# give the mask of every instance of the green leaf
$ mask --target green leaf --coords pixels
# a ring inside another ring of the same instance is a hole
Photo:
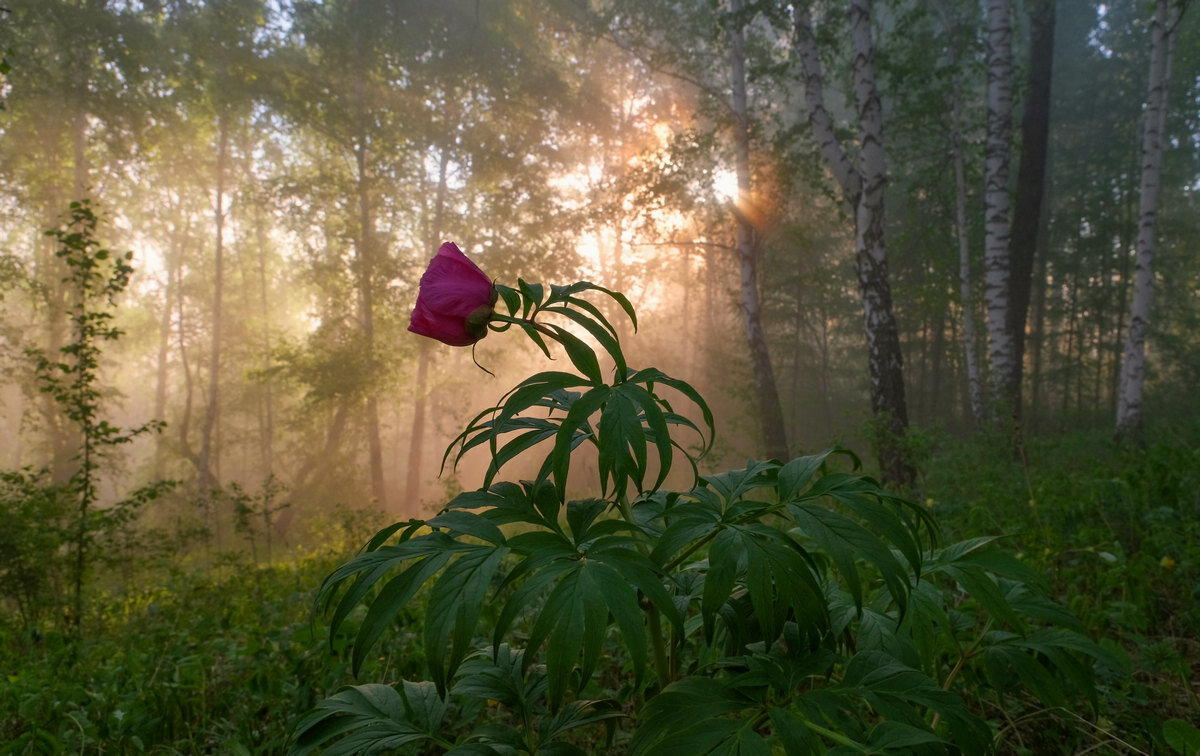
[[[510,316],[516,317],[521,307],[521,296],[519,292],[509,287],[498,284],[493,284],[500,298],[504,302]]]
[[[647,389],[653,393],[652,384],[657,383],[671,387],[682,394],[698,408],[701,412],[703,420],[708,430],[707,438],[702,437],[703,444],[700,456],[704,455],[711,447],[715,434],[715,425],[713,415],[707,404],[698,392],[689,384],[681,380],[672,378],[654,367],[632,372],[629,377],[630,382],[645,384]]]
[[[506,542],[504,536],[496,525],[487,519],[479,515],[459,509],[448,509],[425,523],[428,527],[436,529],[444,528],[453,536],[470,536],[497,545],[502,545]]]
[[[954,744],[964,753],[983,754],[991,751],[991,731],[987,724],[969,711],[960,695],[943,689],[929,677],[900,663],[886,653],[868,650],[854,656],[847,665],[842,680],[830,689],[839,694],[866,700],[884,719],[904,721],[914,725],[924,720],[913,707],[927,707],[938,713],[950,729]]]
[[[890,495],[873,480],[861,476],[843,473],[833,473],[823,476],[811,485],[807,492],[797,498],[797,502],[810,501],[827,496],[847,506],[872,530],[882,535],[903,554],[914,572],[919,574],[922,569],[923,558],[918,521],[913,521],[903,516],[903,512],[925,516],[916,505]]]
[[[546,683],[544,666],[532,665],[526,670],[523,651],[511,649],[507,644],[500,644],[491,655],[479,652],[464,661],[459,670],[460,677],[453,687],[453,695],[495,701],[519,711],[526,709],[544,693]]]
[[[709,566],[701,602],[706,638],[711,642],[716,613],[730,599],[735,584],[739,582],[746,588],[765,641],[769,643],[779,637],[783,629],[783,621],[789,609],[804,632],[817,636],[828,624],[828,608],[824,595],[810,566],[799,547],[780,531],[757,523],[730,525],[720,531],[708,547]]]
[[[640,461],[643,472],[645,467],[644,438],[648,435],[654,442],[658,451],[659,473],[651,490],[657,490],[665,480],[671,469],[673,457],[673,447],[666,416],[659,405],[659,400],[647,390],[636,384],[627,383],[618,387],[617,391],[628,398],[641,409],[647,426],[649,430],[649,434],[644,434]],[[639,494],[643,491],[639,477]],[[639,422],[639,432],[641,427]]]
[[[604,385],[603,375],[594,350],[579,338],[564,328],[553,324],[544,325],[555,333],[554,339],[562,345],[568,357],[574,366],[596,386]]]
[[[359,685],[346,689],[323,701],[297,724],[290,754],[305,756],[324,745],[323,754],[336,756],[374,753],[396,749],[411,743],[435,739],[444,711],[444,705],[436,694],[431,683],[412,683],[405,681],[405,696],[390,686],[378,684]]]
[[[600,385],[587,392],[574,403],[561,424],[556,436],[555,445],[552,451],[552,468],[555,490],[559,500],[565,500],[565,491],[570,462],[570,456],[574,445],[576,430],[584,426],[592,414],[600,409],[609,398],[613,390],[607,386]]]
[[[530,633],[529,649],[537,650],[543,642],[547,643],[545,658],[548,684],[548,697],[552,708],[557,708],[566,692],[571,674],[578,661],[581,666],[579,688],[587,684],[595,664],[599,657],[607,625],[608,611],[586,562],[577,562],[574,568],[563,576],[551,591],[541,612]]]
[[[862,608],[862,592],[857,563],[862,558],[876,566],[893,598],[903,611],[910,590],[909,573],[897,560],[886,543],[854,521],[837,512],[809,503],[797,503],[788,505],[788,510],[801,530],[829,553],[837,566],[858,608]]]
[[[521,279],[518,279],[518,286],[520,290],[522,298],[522,316],[528,318],[531,311],[537,308],[542,302],[544,295],[544,288],[542,284],[530,284]]]
[[[422,585],[446,564],[453,553],[448,551],[426,557],[411,565],[398,576],[389,581],[371,603],[367,613],[354,640],[352,658],[352,672],[357,676],[368,652],[400,612],[405,608]]]
[[[621,391],[622,385],[609,390],[597,427],[598,466],[601,482],[601,495],[607,495],[607,484],[611,480],[614,496],[622,499],[626,494],[628,480],[632,479],[638,491],[642,491],[647,458],[645,436],[634,405]]]
[[[561,315],[583,327],[600,345],[612,358],[620,375],[624,376],[628,369],[620,346],[614,333],[601,324],[574,309],[556,306],[543,308],[542,312],[549,312]]]
[[[439,691],[443,691],[461,661],[467,655],[482,608],[483,601],[496,570],[508,548],[491,546],[471,546],[444,570],[432,588],[425,615],[424,632],[424,645],[431,673]],[[448,639],[450,643],[449,655],[445,652]]]
[[[872,729],[868,737],[867,746],[872,749],[872,753],[911,753],[913,747],[940,744],[945,742],[930,730],[899,722],[891,721],[881,722]]]
[[[583,700],[571,702],[562,708],[551,721],[542,725],[539,732],[539,752],[545,752],[546,746],[571,729],[607,720],[626,717],[617,701],[609,700]]]
[[[1170,747],[1184,756],[1200,756],[1200,730],[1194,726],[1181,719],[1170,719],[1163,723],[1162,729],[1164,738]]]
[[[829,449],[816,455],[795,458],[782,466],[778,472],[777,481],[779,500],[785,502],[790,501],[798,495],[822,466],[827,457],[834,453],[835,449]]]
[[[631,753],[635,755],[659,756],[667,754],[688,755],[737,752],[728,750],[730,739],[736,744],[746,721],[730,716],[742,713],[753,706],[740,692],[715,679],[695,676],[677,681],[649,700],[642,708],[642,722],[635,732],[631,744]]]

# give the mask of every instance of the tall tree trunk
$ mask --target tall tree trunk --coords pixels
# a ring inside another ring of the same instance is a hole
[[[372,491],[377,507],[382,511],[387,511],[387,495],[383,464],[376,382],[377,367],[374,343],[374,248],[375,244],[367,161],[368,140],[365,95],[365,64],[360,57],[356,62],[355,94],[359,123],[358,133],[354,150],[357,170],[359,214],[359,235],[356,241],[360,327],[367,356],[365,417],[369,463]]]
[[[908,423],[901,350],[892,304],[884,235],[884,193],[886,164],[882,133],[882,111],[875,80],[870,0],[850,0],[850,32],[854,58],[853,69],[860,142],[859,167],[853,165],[838,141],[823,98],[823,76],[808,8],[801,2],[793,6],[796,48],[801,62],[809,122],[825,162],[842,189],[845,199],[855,210],[856,265],[867,339],[871,403],[877,423],[876,449],[884,483],[902,486],[911,485],[915,475],[904,444]]]
[[[1142,397],[1145,369],[1145,344],[1149,321],[1151,293],[1153,277],[1152,262],[1155,239],[1157,206],[1162,169],[1168,100],[1167,96],[1173,49],[1175,22],[1168,19],[1168,0],[1157,0],[1155,13],[1151,28],[1151,52],[1146,113],[1143,128],[1139,218],[1135,280],[1130,312],[1130,321],[1119,390],[1115,433],[1120,438],[1140,441],[1142,430]]]
[[[183,246],[187,228],[181,233],[177,223],[172,225],[166,260],[166,280],[163,290],[163,309],[160,319],[159,341],[156,364],[155,406],[153,418],[162,420],[166,417],[167,405],[172,313],[176,296],[176,270],[182,263]],[[156,479],[163,477],[163,467],[166,457],[166,438],[161,434],[157,434],[153,465]]]
[[[199,488],[206,489],[219,485],[214,474],[212,460],[214,449],[213,438],[219,415],[219,398],[224,262],[224,230],[226,215],[224,200],[229,137],[228,128],[228,114],[223,107],[218,116],[218,137],[216,167],[215,232],[214,276],[208,384],[206,412],[202,426],[200,451],[196,459]]]
[[[985,295],[987,306],[992,399],[1000,404],[1001,412],[1011,412],[1015,404],[1014,377],[1020,375],[1015,365],[1014,347],[1009,318],[1011,265],[1009,253],[1010,218],[1009,174],[1012,108],[1012,12],[1010,0],[988,0],[987,9],[988,26],[987,47],[988,68],[985,173]]]
[[[1038,235],[1042,237],[1036,246],[1033,300],[1032,305],[1034,322],[1031,331],[1032,346],[1030,391],[1031,397],[1031,410],[1028,414],[1032,422],[1026,423],[1035,434],[1039,429],[1043,375],[1043,360],[1044,348],[1047,341],[1046,328],[1046,312],[1047,286],[1046,278],[1047,260],[1047,251],[1045,241],[1046,225],[1042,224]]]
[[[737,181],[736,218],[741,290],[741,307],[755,381],[764,449],[768,457],[787,461],[789,454],[781,406],[761,317],[761,305],[758,284],[759,243],[749,215],[753,200],[750,161],[750,139],[742,29],[735,24],[730,29],[732,104],[734,119],[735,165]],[[731,0],[731,13],[736,17],[743,8],[742,0]]]
[[[1119,392],[1122,363],[1123,336],[1127,315],[1129,288],[1128,282],[1130,278],[1132,265],[1131,255],[1132,241],[1130,237],[1130,228],[1133,221],[1135,194],[1131,191],[1124,196],[1122,203],[1122,216],[1119,228],[1119,246],[1117,253],[1119,257],[1118,272],[1119,279],[1117,310],[1111,337],[1111,349],[1114,356],[1109,381],[1109,410],[1115,416]]]
[[[190,442],[191,417],[194,394],[194,385],[188,357],[187,341],[185,331],[184,289],[182,279],[182,267],[183,251],[180,250],[180,264],[174,268],[176,297],[175,302],[178,351],[184,383],[183,405],[177,427],[180,449],[183,456],[195,465],[196,461]]]
[[[268,246],[266,220],[261,203],[256,208],[257,273],[260,310],[262,319],[261,347],[263,351],[261,364],[264,372],[270,367],[272,349],[270,308],[266,267],[266,257]],[[274,407],[273,382],[270,378],[263,380],[262,394],[260,402],[260,451],[262,468],[267,476],[273,475],[274,465],[273,451],[274,431]]]
[[[956,77],[951,108],[953,125],[952,130],[951,145],[956,181],[955,225],[959,249],[959,271],[963,337],[969,406],[972,424],[977,429],[981,428],[985,419],[982,382],[980,374],[978,350],[978,339],[975,327],[975,307],[970,264],[970,249],[967,218],[965,164],[959,115],[960,97],[958,81]]]
[[[432,356],[431,341],[422,338],[419,348],[418,365],[414,390],[414,409],[409,444],[409,450],[405,480],[404,515],[416,518],[420,494],[425,428],[428,398],[428,377]],[[431,253],[440,248],[450,155],[449,147],[443,147],[439,159],[439,173],[434,206],[426,240],[426,248]]]
[[[1028,86],[1021,126],[1021,156],[1018,169],[1016,198],[1013,212],[1010,245],[1010,267],[1008,313],[1008,328],[1012,341],[1012,373],[1008,378],[1008,395],[1014,415],[1020,419],[1022,412],[1022,395],[1021,388],[1024,366],[1026,321],[1030,302],[1033,269],[1037,248],[1045,188],[1045,173],[1048,148],[1055,19],[1055,0],[1033,0],[1029,8],[1031,42]]]

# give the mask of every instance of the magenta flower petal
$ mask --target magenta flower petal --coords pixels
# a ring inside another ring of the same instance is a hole
[[[494,285],[488,276],[453,243],[447,241],[441,247],[421,278],[417,301],[412,314],[409,330],[453,346],[467,346],[483,338],[487,332],[487,321],[495,301]]]

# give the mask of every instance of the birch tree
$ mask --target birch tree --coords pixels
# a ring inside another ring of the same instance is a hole
[[[1152,259],[1154,250],[1157,206],[1163,165],[1164,136],[1167,114],[1167,96],[1175,29],[1183,7],[1173,14],[1169,13],[1169,0],[1157,0],[1151,27],[1151,49],[1147,99],[1142,134],[1139,218],[1136,246],[1136,268],[1128,331],[1118,393],[1116,432],[1119,438],[1140,440],[1142,425],[1142,395],[1146,364],[1145,344],[1149,321],[1153,278]]]
[[[987,37],[987,113],[985,159],[985,293],[989,342],[989,361],[994,399],[1012,408],[1015,376],[1018,382],[1014,390],[1019,391],[1019,373],[1014,359],[1012,334],[1009,328],[1010,263],[1009,248],[1010,224],[1009,173],[1012,112],[1012,12],[1010,0],[989,0],[987,7],[988,32]]]
[[[755,228],[744,212],[736,212],[737,246],[740,276],[742,314],[756,383],[764,442],[768,456],[783,460],[789,457],[782,412],[773,369],[762,324],[758,274],[759,251]],[[732,19],[730,29],[731,110],[734,120],[735,167],[737,186],[736,208],[751,207],[752,193],[750,155],[750,123],[748,114],[743,31],[739,22],[743,9],[743,0],[731,0],[730,8]]]
[[[856,165],[837,138],[832,118],[825,105],[824,80],[810,12],[803,3],[793,6],[794,44],[800,61],[809,123],[824,162],[840,187],[845,201],[853,208],[855,220],[856,267],[867,339],[871,402],[878,423],[877,453],[884,482],[905,486],[913,482],[914,472],[909,462],[903,441],[908,425],[902,361],[897,325],[893,311],[884,233],[884,194],[886,167],[880,99],[876,84],[870,0],[849,0],[850,35],[853,53],[853,77],[858,129],[858,159]]]

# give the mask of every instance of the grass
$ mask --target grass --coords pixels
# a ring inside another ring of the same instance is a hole
[[[1190,719],[1200,708],[1195,689],[1200,677],[1200,426],[1180,425],[1154,430],[1145,449],[1119,446],[1099,432],[1063,434],[1029,440],[1022,455],[1011,455],[1003,438],[941,444],[924,471],[923,494],[949,540],[1004,532],[1014,553],[1049,576],[1055,593],[1120,660],[1120,668],[1101,670],[1102,716],[1086,723],[1066,711],[1032,707],[1022,712],[991,712],[1007,752],[1043,753],[1055,730],[1086,730],[1096,753],[1169,753],[1162,727],[1171,718]],[[283,753],[291,726],[320,699],[352,681],[344,656],[330,654],[325,620],[311,616],[313,596],[324,577],[349,554],[343,549],[296,555],[269,567],[256,567],[239,558],[217,570],[176,571],[150,588],[121,597],[94,596],[81,640],[51,630],[0,623],[0,754],[53,753]],[[387,680],[413,674],[420,665],[420,639],[397,623],[362,671],[362,680]],[[334,638],[335,652],[348,639]]]
[[[1150,429],[1146,448],[1117,444],[1106,431],[1075,432],[1030,439],[1021,453],[1011,454],[1005,438],[981,438],[969,443],[944,444],[927,469],[923,492],[947,535],[953,538],[1006,533],[1013,552],[1049,576],[1056,597],[1084,621],[1093,637],[1122,660],[1122,669],[1102,671],[1102,717],[1095,737],[1114,753],[1173,752],[1166,747],[1161,725],[1172,717],[1191,721],[1200,707],[1196,686],[1200,683],[1200,426],[1184,422]],[[1018,726],[1033,730],[1046,726],[1044,721],[1030,721]]]

